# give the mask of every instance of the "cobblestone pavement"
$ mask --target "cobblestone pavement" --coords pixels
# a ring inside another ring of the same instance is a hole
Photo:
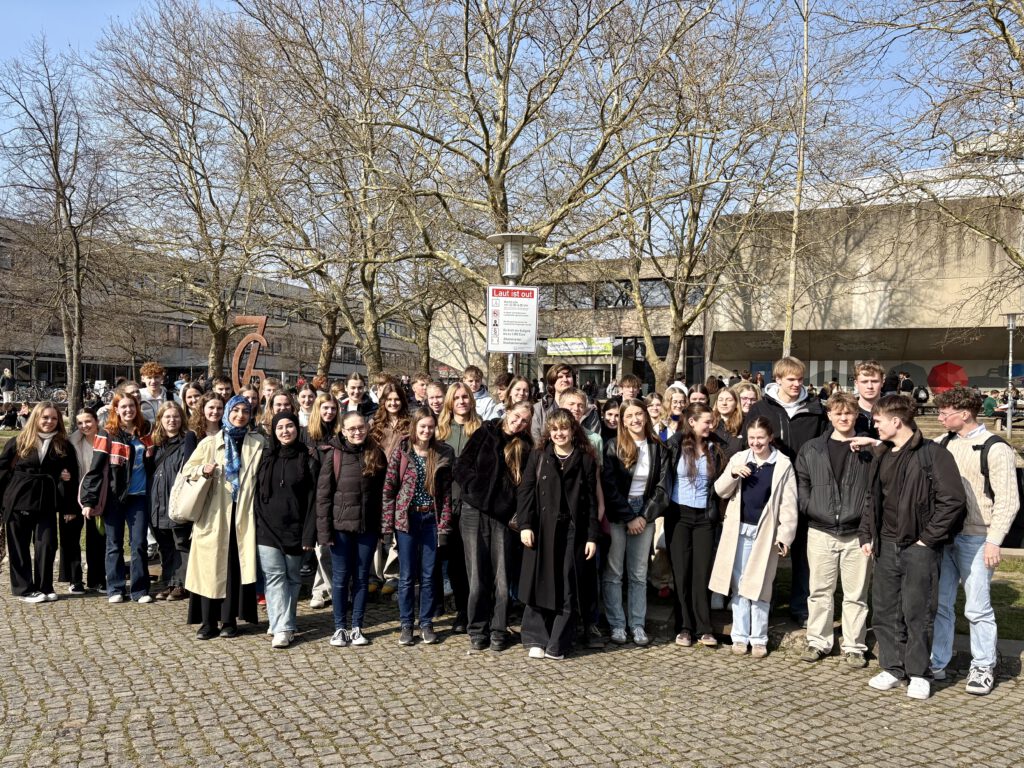
[[[369,614],[370,647],[337,649],[327,645],[332,629],[330,610],[300,612],[300,640],[289,650],[271,650],[264,623],[236,639],[195,641],[182,604],[110,605],[101,596],[65,597],[53,604],[27,605],[11,598],[6,584],[0,594],[0,766],[358,766],[363,765],[663,766],[933,765],[1010,766],[1024,762],[1020,730],[1024,699],[1020,679],[1003,674],[990,697],[975,698],[963,693],[963,676],[939,685],[929,702],[910,701],[902,690],[878,693],[865,685],[877,668],[845,673],[835,658],[813,666],[797,660],[796,651],[777,652],[760,662],[721,650],[685,649],[661,641],[644,650],[631,646],[578,654],[562,662],[528,660],[521,646],[499,654],[469,652],[466,636],[444,636],[440,645],[399,648],[394,605],[374,605]]]

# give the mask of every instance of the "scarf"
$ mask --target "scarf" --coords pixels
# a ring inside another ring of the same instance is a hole
[[[241,469],[241,457],[240,448],[245,436],[249,433],[248,420],[245,426],[237,427],[231,424],[229,420],[230,413],[236,406],[243,405],[247,413],[251,418],[251,405],[247,398],[235,394],[228,402],[225,407],[221,423],[225,446],[225,475],[230,483],[232,490],[232,500],[237,501]]]
[[[36,448],[40,463],[42,463],[46,456],[53,437],[57,434],[56,430],[49,433],[45,433],[40,430],[37,434]]]

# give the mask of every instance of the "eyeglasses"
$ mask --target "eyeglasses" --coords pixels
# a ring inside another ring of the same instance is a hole
[[[355,427],[343,428],[342,432],[351,433],[362,433],[367,431],[367,429],[364,425],[359,427]]]

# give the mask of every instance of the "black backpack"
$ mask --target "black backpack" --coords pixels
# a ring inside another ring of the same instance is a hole
[[[980,470],[984,480],[984,492],[990,501],[994,500],[994,492],[990,482],[988,456],[991,447],[996,444],[1001,443],[1009,445],[1007,441],[998,435],[993,434],[981,445],[972,446],[974,450],[980,452]],[[1019,510],[1003,542],[1002,547],[1007,548],[1020,548],[1024,539],[1024,516],[1020,515]],[[1024,469],[1016,467],[1016,477],[1019,503],[1024,503]],[[949,431],[938,443],[946,448],[956,433]]]

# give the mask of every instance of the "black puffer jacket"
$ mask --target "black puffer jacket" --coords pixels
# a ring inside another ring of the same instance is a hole
[[[899,504],[898,512],[899,526],[896,543],[901,547],[912,546],[918,539],[929,547],[938,548],[950,542],[962,528],[966,512],[966,493],[955,461],[947,449],[923,437],[918,429],[903,449],[911,452],[898,492]],[[891,444],[883,443],[882,447],[875,451],[868,491],[865,496],[859,532],[860,544],[872,543],[876,557],[879,550],[878,541],[882,525],[883,497],[879,473],[884,455],[893,449]],[[931,489],[919,453],[928,451],[932,466],[931,472],[932,478]]]
[[[165,530],[180,526],[169,519],[169,498],[177,475],[195,449],[197,442],[195,434],[189,430],[153,447],[153,451],[144,458],[147,475],[147,499],[150,523],[154,528]]]
[[[798,454],[795,465],[798,487],[798,506],[800,514],[805,516],[809,527],[836,535],[847,535],[858,532],[865,499],[871,479],[871,472],[874,455],[871,451],[848,451],[845,461],[841,487],[834,475],[828,451],[828,442],[832,435],[831,431],[806,443]]]
[[[335,531],[351,533],[368,533],[379,534],[381,527],[384,482],[387,469],[387,463],[383,454],[375,444],[370,449],[367,443],[354,445],[338,437],[333,437],[330,442],[331,450],[325,456],[317,483],[316,506],[316,529],[317,543],[328,546],[333,540]],[[379,470],[370,476],[363,475],[365,451],[369,449],[377,451]],[[338,472],[336,477],[335,470],[336,456],[338,463]]]
[[[494,419],[484,423],[473,434],[454,465],[453,480],[461,487],[461,500],[483,513],[507,524],[515,514],[517,502],[517,489],[511,480],[503,451],[513,436],[506,435],[502,428],[502,419]],[[520,473],[524,471],[532,445],[529,434],[524,432],[514,437],[524,441]]]
[[[628,501],[629,494],[636,466],[627,468],[620,457],[617,447],[617,441],[611,441],[605,444],[601,476],[602,486],[605,499],[605,510],[609,521],[613,523],[627,523],[637,517]],[[658,440],[648,441],[650,460],[649,472],[643,495],[644,501],[643,516],[649,524],[663,514],[668,505],[668,479],[669,453],[665,445]]]

